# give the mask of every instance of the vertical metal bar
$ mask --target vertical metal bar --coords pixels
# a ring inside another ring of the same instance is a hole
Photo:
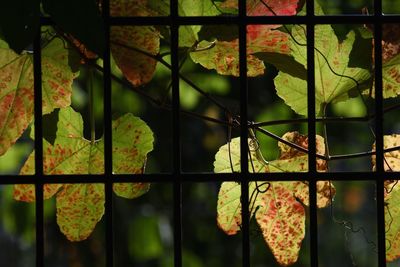
[[[112,199],[113,195],[112,186],[113,188],[112,169],[112,119],[111,114],[112,110],[111,105],[111,76],[110,53],[110,44],[109,40],[110,34],[110,23],[109,0],[103,0],[102,10],[103,14],[104,28],[105,48],[103,58],[104,70],[103,74],[104,90],[104,148],[105,176],[107,177],[105,185],[105,212],[106,234],[106,267],[113,267],[114,250],[113,233],[113,212],[112,208],[113,204]]]
[[[35,37],[33,45],[34,53],[33,57],[34,71],[34,114],[35,122],[34,120],[35,132],[35,192],[36,200],[35,204],[36,224],[36,267],[44,267],[44,232],[43,209],[43,184],[42,180],[43,174],[43,162],[42,117],[42,79],[41,56],[41,40],[40,29]]]
[[[248,103],[247,80],[247,48],[246,50],[247,42],[247,24],[245,23],[247,14],[246,13],[246,0],[241,0],[239,3],[239,16],[241,23],[239,25],[239,57],[240,89],[240,148],[241,176],[241,195],[242,217],[242,259],[243,263],[242,266],[250,266],[250,248],[249,225],[249,200],[248,177],[248,132],[247,107]]]
[[[308,20],[307,27],[307,81],[308,121],[308,148],[309,152],[308,157],[309,182],[310,216],[310,260],[311,266],[316,267],[318,266],[318,231],[317,216],[316,193],[316,174],[317,176],[316,167],[316,118],[315,114],[316,110],[315,105],[315,75],[314,46],[315,44],[314,39],[315,26],[313,21],[314,15],[314,1],[307,1],[307,15]]]
[[[172,104],[173,142],[173,156],[174,194],[174,267],[182,267],[182,188],[181,165],[181,152],[180,129],[180,110],[179,77],[179,57],[178,50],[179,24],[177,23],[178,13],[178,0],[171,0],[170,7],[170,15],[171,21],[170,25],[171,29],[171,58],[172,92]]]
[[[376,172],[381,174],[376,181],[377,216],[378,248],[378,266],[385,267],[386,265],[385,231],[384,200],[384,155],[383,150],[384,146],[383,141],[383,111],[382,78],[382,5],[381,1],[375,0],[374,3],[374,14],[375,18],[374,31],[375,70],[375,109],[376,119],[375,124],[376,146]]]

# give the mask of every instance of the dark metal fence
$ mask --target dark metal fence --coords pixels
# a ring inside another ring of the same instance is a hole
[[[174,263],[176,267],[182,266],[182,208],[181,187],[184,182],[229,181],[241,182],[242,198],[241,196],[242,207],[249,207],[248,182],[253,181],[280,181],[289,179],[285,173],[269,173],[268,175],[248,172],[248,146],[247,142],[248,128],[247,112],[248,108],[246,66],[246,26],[250,24],[303,24],[307,26],[308,101],[309,172],[296,174],[297,180],[305,180],[309,182],[310,205],[310,230],[311,266],[318,266],[318,256],[316,190],[316,181],[321,180],[371,180],[376,182],[377,196],[378,256],[379,266],[386,266],[385,256],[384,179],[396,179],[396,173],[384,172],[383,159],[383,112],[382,79],[382,23],[400,23],[400,16],[388,16],[382,14],[382,4],[380,0],[374,0],[374,14],[367,16],[354,15],[338,16],[314,16],[314,1],[307,1],[307,14],[303,16],[270,16],[258,17],[246,15],[246,0],[239,0],[239,16],[205,17],[179,17],[177,0],[171,0],[169,17],[109,17],[109,0],[104,0],[102,12],[105,24],[106,51],[103,56],[104,62],[104,115],[105,173],[101,175],[65,175],[61,176],[43,175],[42,122],[41,45],[40,34],[36,36],[34,43],[35,144],[35,163],[36,175],[32,176],[8,176],[1,179],[2,184],[34,183],[36,187],[36,267],[44,267],[43,185],[47,183],[104,183],[106,204],[105,210],[106,230],[106,267],[113,267],[113,230],[112,185],[116,182],[165,182],[174,184]],[[171,39],[173,119],[173,172],[169,174],[119,175],[112,173],[111,105],[110,50],[109,37],[111,25],[170,25]],[[240,110],[241,140],[241,173],[223,174],[186,174],[181,171],[181,157],[179,91],[178,32],[179,25],[204,25],[207,24],[230,24],[239,26],[240,75],[240,88],[241,106]],[[339,177],[334,173],[321,173],[316,170],[315,128],[316,124],[315,107],[314,48],[314,26],[318,24],[374,24],[375,58],[376,118],[375,122],[376,144],[376,172],[342,172]],[[243,266],[250,266],[249,213],[248,209],[242,209],[242,230],[243,234],[242,247]],[[41,18],[41,25],[51,25],[52,21],[46,18]]]

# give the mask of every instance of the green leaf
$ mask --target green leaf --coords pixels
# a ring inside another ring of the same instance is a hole
[[[308,185],[300,181],[291,181],[287,182],[249,182],[250,217],[255,216],[263,234],[265,240],[279,264],[286,266],[292,264],[297,261],[299,250],[305,234],[305,210],[301,203],[308,205]],[[304,171],[308,161],[304,153],[282,143],[278,144],[281,154],[278,160],[268,162],[264,161],[258,149],[257,142],[253,139],[248,139],[250,154],[249,159],[250,172],[261,172],[280,171],[297,172]],[[228,235],[236,234],[241,228],[241,188],[239,183],[231,182],[224,182],[221,186],[218,197],[217,208],[217,224]],[[240,172],[240,138],[233,138],[230,143],[221,147],[215,156],[214,167],[214,172]],[[335,193],[334,187],[327,181],[318,181],[317,186],[317,201],[318,207],[325,207],[329,205]],[[306,148],[308,145],[308,138],[295,132],[288,132],[281,138]],[[325,149],[322,137],[317,136],[317,153],[323,153]],[[326,162],[318,162],[319,171],[326,170]]]
[[[386,206],[385,207],[385,226],[386,232],[385,230],[386,242],[386,261],[390,262],[400,258],[400,241],[399,237],[400,233],[400,220],[398,219],[400,216],[400,187],[398,183],[392,184],[390,186],[390,193],[386,194],[385,199]]]
[[[254,55],[256,53],[269,53],[288,54],[290,53],[287,33],[277,30],[281,25],[247,25],[247,76],[252,77],[264,74],[265,67],[263,62]],[[218,33],[213,43],[206,41],[201,41],[190,55],[193,61],[200,64],[207,69],[215,69],[219,74],[228,75],[239,76],[239,43],[237,38],[231,41],[220,41],[225,38],[224,33],[220,38]],[[257,1],[257,4],[252,2],[247,4],[247,10],[249,14],[256,15],[270,15],[269,9]],[[295,14],[297,4],[290,7],[282,6],[277,6],[275,12],[280,15]],[[290,0],[293,2],[297,2],[297,0]],[[273,7],[275,8],[274,4],[272,3]]]
[[[56,138],[53,146],[44,139],[44,163],[44,174],[104,174],[104,140],[102,139],[92,142],[83,138],[83,121],[81,115],[70,108],[60,109]],[[104,194],[103,185],[88,184],[70,185],[53,184],[44,186],[44,196],[46,200],[56,194],[57,200],[57,220],[61,230],[69,240],[77,241],[86,239],[93,230],[96,224],[102,217],[104,206]],[[129,113],[112,122],[113,144],[113,172],[128,174],[143,173],[145,165],[147,153],[153,149],[153,136],[151,130],[144,122]],[[149,183],[129,183],[123,184],[115,183],[114,188],[115,193],[121,197],[130,198],[138,197],[148,191]],[[22,201],[30,202],[35,200],[35,194],[33,185],[15,185],[14,190],[14,199]],[[32,174],[34,170],[34,154],[32,153],[21,170],[21,174]],[[88,211],[76,216],[72,216],[81,208]],[[87,195],[91,192],[96,195]]]
[[[357,88],[357,83],[361,84],[370,78],[370,74],[368,70],[360,68],[352,68],[348,67],[349,59],[355,38],[355,33],[351,31],[343,42],[339,42],[331,26],[327,25],[318,25],[315,29],[315,81],[316,113],[318,114],[322,111],[322,107],[327,104],[345,100],[349,98],[349,92]],[[307,81],[282,72],[280,72],[274,81],[278,95],[297,113],[303,115],[307,115]],[[291,40],[290,45],[292,53],[296,61],[306,66],[307,60],[307,50],[305,45],[307,41],[305,34],[305,29],[301,26],[293,26],[292,31],[293,38],[297,41]],[[304,45],[298,45],[297,42]]]
[[[70,241],[78,241],[85,240],[92,232],[98,222],[102,217],[104,213],[104,205],[105,201],[104,192],[104,184],[68,184],[63,186],[63,190],[58,193],[56,197],[57,221],[61,231]]]
[[[221,14],[219,10],[214,5],[211,0],[178,0],[178,12],[180,16],[216,16]],[[179,27],[179,47],[191,47],[197,43],[198,39],[198,34],[202,27],[201,25],[196,25],[184,26],[184,25]]]
[[[206,41],[201,41],[197,46],[199,51],[194,51],[190,53],[190,55],[193,61],[200,64],[204,67],[208,69],[215,69],[219,74],[226,75],[232,75],[238,77],[239,75],[239,62],[238,43],[238,39],[230,42],[222,41],[217,41],[213,46],[213,43]],[[252,55],[248,55],[247,58],[248,65],[248,69],[247,76],[252,77],[257,76],[263,74],[265,67],[263,62]]]
[[[33,119],[33,58],[31,54],[24,53],[20,55],[2,45],[0,49],[0,155],[4,154],[11,145],[13,145],[26,129]],[[54,38],[42,51],[43,109],[43,114],[51,113],[55,108],[65,107],[70,105],[70,101],[72,89],[72,82],[75,77],[68,64],[68,50],[64,48],[63,41],[58,38]]]
[[[221,13],[216,7],[211,0],[179,0],[178,3],[179,3],[179,7],[178,12],[180,16],[217,16],[221,14]]]
[[[153,16],[168,16],[170,11],[169,0],[142,0],[138,1],[122,0],[110,0],[110,8],[111,16],[123,16],[127,17],[134,16],[146,16],[144,17]]]
[[[392,58],[387,62],[383,63],[382,69],[383,87],[383,97],[386,98],[396,97],[400,95],[400,54],[397,54],[396,56]]]

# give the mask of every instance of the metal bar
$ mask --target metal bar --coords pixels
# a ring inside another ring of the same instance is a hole
[[[382,4],[380,0],[374,0],[374,16],[375,20],[374,27],[374,38],[375,76],[375,125],[376,147],[376,172],[384,175],[376,176],[376,183],[377,215],[378,248],[378,266],[382,267],[386,267],[386,262],[385,219],[384,192],[384,181],[385,177],[384,162],[384,155],[383,150],[384,146],[383,141],[383,115],[382,68],[382,19]]]
[[[53,175],[46,175],[41,178],[41,182],[45,184],[72,183],[105,183],[110,179],[113,183],[120,182],[139,182],[172,183],[176,180],[176,176],[172,174],[114,174],[112,178],[101,175],[90,175],[65,175],[61,176]],[[382,173],[374,172],[327,172],[319,173],[314,174],[315,180],[330,180],[345,181],[349,180],[360,181],[375,181],[382,178]],[[184,173],[180,175],[183,183],[188,182],[217,182],[232,181],[241,182],[239,175],[230,173]],[[248,180],[271,181],[298,181],[309,180],[309,173],[305,172],[278,172],[276,173],[251,173],[247,174]],[[19,174],[1,177],[0,185],[21,184],[30,184],[36,177],[36,175],[19,176]],[[399,176],[398,172],[384,172],[386,180],[398,180]]]
[[[36,230],[36,267],[44,267],[44,232],[43,209],[43,156],[42,111],[42,77],[41,54],[41,41],[40,28],[35,37],[33,45],[34,52],[33,56],[34,74],[34,114],[35,122],[34,120],[35,130],[35,174],[34,178],[35,188],[35,194],[36,200],[35,204]]]
[[[308,180],[309,182],[309,195],[310,237],[310,263],[312,267],[318,267],[318,233],[317,212],[317,208],[316,176],[316,137],[315,92],[315,80],[314,43],[315,25],[313,21],[315,17],[314,12],[314,1],[307,1],[307,14],[306,16],[308,20],[306,25],[307,35],[307,93],[308,115],[308,172],[310,176]]]
[[[248,123],[247,116],[248,104],[247,81],[247,48],[246,50],[247,42],[247,25],[244,23],[239,23],[246,20],[247,16],[246,11],[246,0],[239,0],[239,19],[238,23],[239,29],[239,62],[240,84],[240,160],[241,172],[240,176],[241,184],[241,202],[242,228],[241,226],[242,234],[242,266],[250,266],[250,242],[249,223],[250,219],[249,208],[249,191],[247,178],[248,170]]]
[[[110,14],[109,5],[109,0],[103,0],[102,13],[104,24],[104,29],[105,49],[103,57],[104,71],[103,75],[104,89],[104,97],[103,101],[104,109],[104,163],[105,161],[104,169],[105,179],[104,183],[105,187],[105,204],[106,244],[106,267],[113,267],[114,259],[113,221],[113,180],[109,178],[113,176],[112,169],[112,119],[111,114],[112,114],[111,91],[111,70],[110,47],[110,22],[109,18]]]
[[[172,112],[173,134],[173,165],[174,185],[173,189],[174,195],[174,208],[173,206],[174,214],[174,267],[182,267],[182,191],[181,160],[180,115],[179,73],[179,55],[178,51],[179,41],[179,25],[178,20],[179,16],[178,11],[178,2],[173,0],[170,3],[170,13],[171,21],[170,19],[171,41],[171,56],[172,102]]]
[[[299,16],[254,16],[242,18],[231,16],[205,17],[178,17],[174,18],[174,22],[178,25],[204,25],[227,24],[234,24],[238,25],[243,24],[309,24],[307,23],[316,24],[373,24],[378,21],[385,23],[399,23],[400,15],[387,15],[379,17],[362,15],[327,15],[325,16],[317,16],[313,17]],[[110,25],[170,25],[173,17],[110,17]],[[41,19],[42,25],[54,25],[55,23],[51,18],[43,17]]]

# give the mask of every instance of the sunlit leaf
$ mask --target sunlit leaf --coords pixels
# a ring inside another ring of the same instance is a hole
[[[44,174],[104,174],[104,140],[88,141],[83,136],[83,121],[81,115],[70,108],[60,109],[56,139],[53,145],[44,140],[44,163]],[[77,241],[86,239],[102,216],[104,208],[104,185],[86,184],[73,185],[49,184],[44,186],[44,199],[57,195],[57,220],[61,230],[69,240]],[[153,136],[151,130],[144,122],[129,113],[112,122],[113,142],[113,169],[115,173],[133,174],[138,173],[143,173],[145,165],[147,153],[153,149]],[[140,183],[134,184],[130,183],[122,184],[117,183],[113,185],[115,193],[121,197],[130,198],[138,197],[148,191],[149,183]],[[15,185],[14,190],[14,199],[22,201],[30,202],[35,200],[35,193],[33,185]],[[34,153],[32,153],[21,170],[21,174],[32,174],[34,169]],[[72,215],[82,208],[84,212],[76,215]]]
[[[393,185],[392,184],[390,193],[386,194],[385,199],[386,206],[385,207],[385,225],[386,233],[385,231],[386,243],[386,260],[390,262],[400,258],[400,222],[398,219],[400,215],[400,185],[397,183]]]
[[[396,172],[400,171],[400,149],[399,149],[397,150],[396,150],[384,153],[384,170],[387,171],[392,171]],[[389,149],[394,148],[400,146],[400,135],[396,134],[391,134],[393,135],[385,135],[384,138],[384,149]],[[375,172],[376,168],[376,156],[372,154],[372,163],[373,169]],[[374,152],[375,150],[375,143],[374,143],[372,148]]]
[[[316,113],[318,114],[323,111],[324,105],[348,99],[350,91],[357,90],[357,85],[361,84],[370,78],[370,74],[368,70],[360,68],[352,68],[348,67],[349,58],[355,38],[355,34],[352,30],[341,43],[339,41],[330,25],[319,25],[315,27],[315,85]],[[280,97],[297,113],[303,115],[307,115],[307,81],[290,75],[283,72],[279,72],[278,76],[274,79],[277,92]],[[293,55],[296,61],[306,66],[307,64],[307,40],[305,34],[305,27],[296,25],[292,29],[292,34],[295,41],[291,39],[290,46]]]
[[[290,182],[274,182],[266,192],[258,195],[257,207],[258,207],[255,217],[262,231],[263,236],[278,263],[284,266],[291,265],[297,261],[302,241],[305,235],[305,210],[302,204],[296,200],[290,188]]]
[[[247,25],[247,76],[252,77],[262,75],[265,68],[264,63],[253,54],[257,53],[274,53],[286,55],[290,53],[288,38],[289,35],[276,29],[281,25]],[[193,52],[190,53],[192,60],[197,63],[208,69],[215,69],[219,74],[228,75],[239,76],[239,44],[238,39],[231,41],[224,41],[218,40],[218,35],[213,45],[207,41],[202,41]],[[250,15],[271,15],[271,12],[268,12],[264,5],[250,1],[247,5],[247,10]],[[297,0],[290,2],[296,2],[293,6],[287,8],[273,5],[278,15],[292,15],[296,13]]]
[[[26,129],[33,119],[33,56],[27,53],[17,54],[3,44],[0,48],[0,155],[4,154],[11,145],[13,145]],[[70,101],[74,76],[68,64],[68,50],[64,48],[64,44],[59,38],[55,38],[42,49],[42,60],[43,114],[49,113],[56,108],[66,107],[70,105]]]
[[[238,77],[239,75],[239,61],[238,44],[238,40],[229,42],[225,41],[219,41],[212,45],[212,43],[207,41],[203,41],[199,43],[198,47],[199,51],[195,51],[190,53],[190,55],[193,61],[200,64],[204,67],[208,69],[215,69],[219,74],[226,75],[232,75]],[[248,65],[248,69],[247,76],[252,77],[257,76],[263,74],[265,67],[263,62],[252,55],[248,55],[247,58]],[[208,49],[206,48],[211,47]]]
[[[104,205],[105,201],[104,192],[104,184],[68,184],[63,186],[63,190],[58,193],[56,197],[57,221],[61,231],[70,241],[78,241],[85,240],[92,232],[98,222],[102,217],[104,213]]]
[[[249,189],[250,215],[255,217],[262,231],[265,240],[279,263],[284,266],[290,265],[297,261],[299,250],[305,234],[305,211],[302,204],[308,205],[309,197],[308,186],[305,182],[297,181],[287,182],[249,182]],[[251,172],[267,172],[274,171],[297,172],[304,171],[308,163],[307,155],[283,143],[279,143],[281,155],[279,159],[268,162],[264,161],[254,139],[249,139],[249,148],[251,157],[248,158]],[[241,224],[241,187],[239,183],[231,182],[224,182],[221,186],[218,197],[217,210],[217,224],[226,233],[230,235],[236,234],[240,230]],[[233,138],[230,143],[221,147],[215,157],[214,172],[240,172],[240,138]],[[329,205],[335,193],[334,187],[327,181],[318,181],[317,186],[317,207],[325,207]],[[288,132],[281,138],[307,149],[308,145],[308,138],[296,132]],[[323,154],[325,150],[323,137],[317,136],[317,154]],[[326,162],[321,162],[317,165],[320,171],[326,171]]]
[[[398,54],[392,58],[388,61],[384,63],[383,63],[382,67],[383,89],[383,97],[385,98],[396,97],[400,95],[400,54]]]

